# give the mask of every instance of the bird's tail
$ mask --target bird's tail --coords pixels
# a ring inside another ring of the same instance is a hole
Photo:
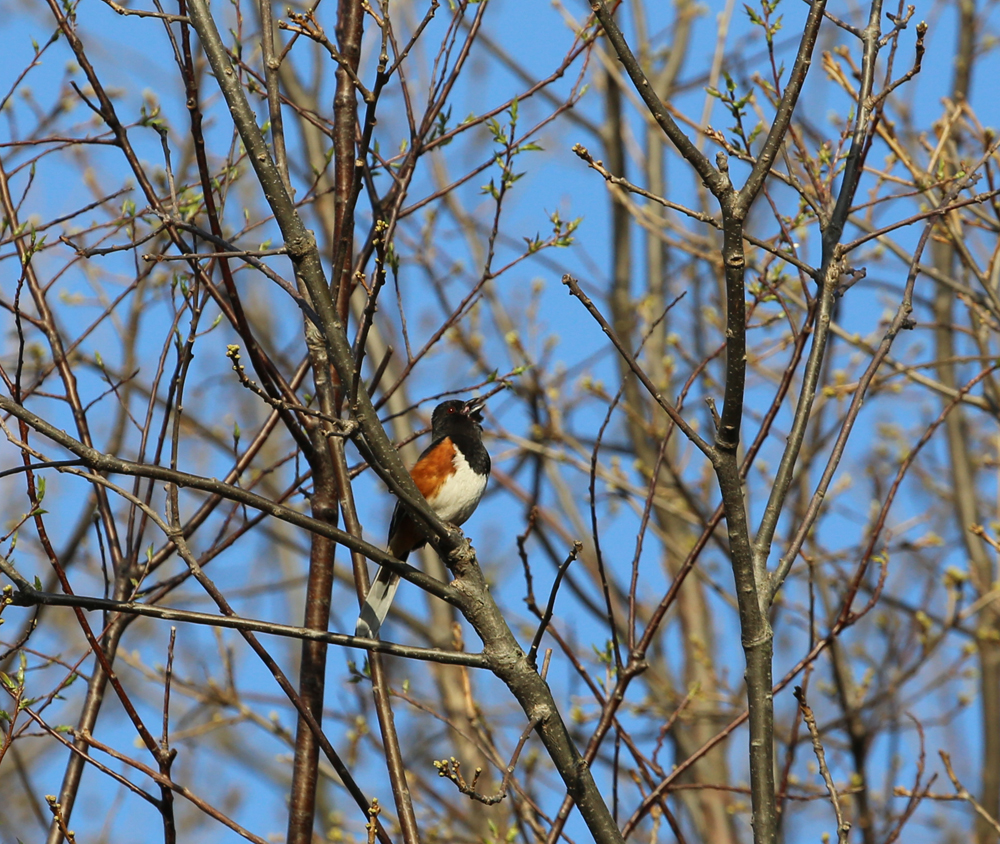
[[[381,625],[387,614],[400,583],[399,575],[381,566],[372,583],[356,624],[355,636],[378,639]]]

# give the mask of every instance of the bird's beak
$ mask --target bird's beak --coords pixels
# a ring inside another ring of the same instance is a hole
[[[482,417],[481,412],[486,403],[486,399],[482,397],[476,397],[466,402],[463,409],[463,413],[477,422],[482,422]]]

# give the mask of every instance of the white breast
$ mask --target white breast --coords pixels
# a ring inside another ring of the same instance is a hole
[[[439,489],[436,495],[427,500],[442,521],[459,526],[471,516],[483,494],[487,481],[486,476],[477,475],[471,468],[463,455],[456,450],[453,460],[455,472]]]

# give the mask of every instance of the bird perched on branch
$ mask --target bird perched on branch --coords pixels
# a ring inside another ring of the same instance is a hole
[[[482,410],[486,399],[475,398],[466,402],[451,399],[438,405],[432,413],[432,442],[421,455],[411,471],[411,475],[418,489],[441,520],[458,526],[468,519],[476,508],[485,490],[491,467],[490,457],[482,442]],[[399,575],[383,567],[379,569],[366,598],[356,625],[356,636],[378,638],[380,629],[399,585]],[[388,550],[397,559],[405,561],[409,553],[426,544],[424,534],[408,514],[402,503],[397,501],[389,527]]]

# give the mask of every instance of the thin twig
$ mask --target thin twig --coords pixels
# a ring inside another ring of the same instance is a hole
[[[319,641],[335,645],[385,653],[406,658],[479,668],[488,667],[485,658],[480,654],[407,646],[383,641],[235,616],[224,616],[152,605],[135,601],[123,601],[83,595],[70,595],[35,590],[7,561],[0,557],[0,570],[16,584],[18,590],[9,596],[11,604],[24,607],[35,606],[51,606],[76,607],[87,610],[147,617],[170,621],[260,633],[294,639]]]
[[[618,352],[655,401],[699,450],[712,460],[715,455],[715,448],[702,438],[680,414],[676,408],[666,400],[628,350],[613,328],[607,321],[590,298],[583,292],[577,280],[568,274],[564,274],[562,281],[576,298],[582,303],[614,345]]]
[[[1000,833],[1000,822],[989,814],[968,790],[959,781],[952,767],[950,755],[943,750],[939,750],[939,754],[945,767],[947,773],[956,791],[955,799],[963,800],[969,803],[980,817],[998,833]]]
[[[476,785],[483,769],[477,767],[471,782],[467,782],[461,774],[461,764],[454,756],[448,759],[435,761],[434,766],[438,771],[439,776],[450,780],[456,785],[460,792],[485,805],[490,806],[500,803],[507,795],[511,779],[513,775],[518,758],[527,740],[538,725],[540,719],[536,717],[531,720],[521,735],[506,769],[499,789],[492,795],[484,795],[476,791]]]
[[[560,566],[555,577],[545,610],[541,617],[539,626],[534,636],[527,655],[529,662],[534,665],[537,659],[537,654],[541,641],[554,613],[554,608],[557,594],[563,578],[572,562],[577,559],[582,548],[582,542],[576,541],[568,555]]]
[[[826,758],[819,731],[813,711],[807,703],[805,693],[801,686],[796,686],[792,692],[799,704],[803,718],[809,730],[820,773],[826,785],[835,813],[837,824],[837,836],[838,844],[846,844],[851,827],[851,823],[845,820],[836,787],[826,762]]]

